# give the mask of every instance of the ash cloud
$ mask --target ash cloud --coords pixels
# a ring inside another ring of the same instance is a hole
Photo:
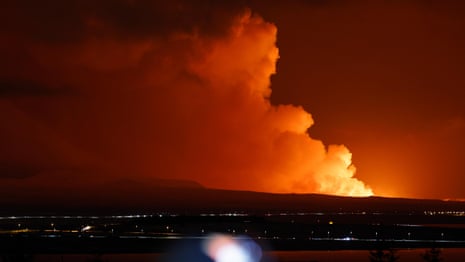
[[[100,171],[81,176],[73,174],[73,183],[77,186],[86,184],[91,180],[108,181],[123,177],[141,181],[149,181],[158,177],[195,180],[208,187],[275,192],[312,192],[345,195],[371,195],[371,189],[354,177],[355,169],[351,164],[351,153],[343,146],[325,146],[322,142],[309,137],[307,131],[313,123],[312,117],[300,107],[270,104],[270,76],[274,74],[278,53],[276,43],[277,28],[239,5],[208,2],[193,5],[183,1],[167,5],[157,1],[66,2],[50,1],[32,4],[27,2],[8,2],[9,15],[3,17],[2,40],[6,40],[0,52],[22,54],[23,59],[0,62],[0,80],[24,78],[32,81],[31,90],[36,86],[45,86],[53,90],[59,90],[64,86],[72,86],[80,96],[17,96],[13,99],[0,99],[0,121],[9,125],[2,128],[1,142],[8,145],[0,150],[0,157],[41,169],[41,177],[45,182],[48,173],[57,176],[57,170],[82,168]],[[30,89],[22,87],[15,92],[13,83],[9,94],[25,93]],[[33,184],[39,184],[38,179],[31,179]],[[10,117],[13,111],[18,117]]]

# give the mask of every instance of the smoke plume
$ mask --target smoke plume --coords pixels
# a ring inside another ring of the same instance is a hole
[[[313,124],[312,116],[301,107],[288,105],[274,105],[270,104],[271,88],[270,76],[275,73],[279,50],[276,46],[277,28],[249,11],[229,16],[209,16],[211,20],[223,18],[213,29],[208,21],[200,24],[195,16],[187,16],[174,22],[172,16],[154,13],[154,19],[146,12],[157,9],[150,6],[142,8],[131,1],[115,1],[142,12],[142,18],[134,17],[131,23],[123,23],[121,11],[113,13],[98,6],[89,6],[66,17],[65,29],[56,21],[47,21],[32,28],[24,26],[24,21],[4,32],[0,52],[5,59],[1,62],[0,119],[3,123],[1,141],[14,151],[1,148],[0,155],[9,170],[17,166],[28,167],[28,174],[15,175],[15,170],[7,178],[34,181],[39,177],[70,176],[76,185],[87,177],[68,170],[100,170],[96,172],[81,171],[94,180],[110,180],[116,178],[147,181],[157,177],[194,180],[208,187],[273,192],[319,193],[356,196],[372,195],[371,189],[355,177],[355,168],[351,162],[351,153],[342,145],[325,146],[321,141],[311,138],[307,131]],[[24,12],[14,5],[11,9],[12,16],[38,16],[34,11]],[[170,10],[176,14],[189,14],[190,6],[173,6]],[[197,10],[200,16],[212,10]]]

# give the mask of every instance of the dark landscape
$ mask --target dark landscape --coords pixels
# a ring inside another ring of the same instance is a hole
[[[265,251],[356,250],[379,250],[433,248],[465,248],[465,202],[372,197],[341,197],[313,194],[279,194],[209,189],[198,186],[181,187],[174,182],[171,186],[158,187],[150,193],[142,192],[143,198],[133,198],[132,204],[124,202],[124,191],[111,196],[112,202],[103,197],[93,202],[101,204],[92,208],[82,205],[70,205],[59,214],[53,212],[63,200],[36,207],[17,204],[13,210],[3,209],[0,219],[0,252],[9,256],[22,254],[105,254],[164,253],[180,243],[197,245],[215,233],[227,234],[234,238],[251,238]]]

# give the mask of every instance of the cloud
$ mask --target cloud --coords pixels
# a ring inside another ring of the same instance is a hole
[[[42,174],[66,167],[94,168],[102,171],[91,173],[101,179],[111,180],[121,176],[146,182],[157,177],[195,180],[210,187],[276,192],[312,192],[345,195],[370,195],[372,190],[354,177],[355,168],[351,164],[351,153],[344,146],[329,146],[328,150],[322,142],[311,138],[306,131],[313,125],[312,117],[300,107],[288,105],[274,105],[270,104],[271,88],[270,76],[274,74],[278,53],[276,42],[277,27],[249,11],[238,13],[239,7],[228,9],[229,5],[194,5],[183,2],[166,6],[154,1],[118,1],[109,5],[104,2],[86,3],[74,10],[73,3],[60,3],[50,9],[43,9],[45,5],[18,6],[10,3],[9,10],[20,18],[8,17],[18,23],[16,28],[7,30],[12,40],[7,45],[27,59],[11,62],[16,64],[11,68],[28,68],[28,70],[11,70],[0,77],[31,79],[37,86],[44,86],[58,90],[64,86],[72,86],[81,95],[66,97],[50,96],[12,102],[4,101],[4,106],[21,113],[21,120],[13,119],[2,113],[0,119],[9,123],[9,131],[0,139],[12,141],[10,146],[17,151],[8,157],[12,161],[29,163],[42,169]],[[22,93],[28,90],[20,85],[12,92],[14,84],[8,88],[10,93]],[[52,156],[53,161],[41,157],[45,151]],[[37,25],[24,26],[35,19],[42,22]],[[56,35],[65,24],[69,31]],[[20,137],[28,137],[29,143],[22,143]],[[63,14],[54,20],[51,15],[56,13]],[[4,148],[0,155],[9,155]],[[7,68],[8,64],[2,63],[0,68]]]

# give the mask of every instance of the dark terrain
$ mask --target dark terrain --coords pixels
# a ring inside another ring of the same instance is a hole
[[[465,202],[372,197],[360,198],[340,197],[314,194],[296,195],[206,189],[194,183],[183,183],[181,187],[176,183],[152,188],[135,184],[128,186],[110,185],[101,196],[71,193],[68,197],[42,203],[24,201],[13,204],[3,199],[0,221],[0,252],[4,254],[135,253],[165,252],[169,246],[181,241],[196,243],[209,237],[210,233],[224,233],[239,238],[246,236],[257,242],[266,250],[363,250],[400,248],[465,247]]]

